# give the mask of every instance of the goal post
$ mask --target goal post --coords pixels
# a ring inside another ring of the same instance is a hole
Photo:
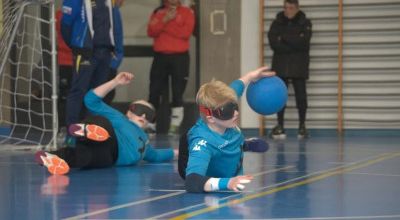
[[[0,150],[6,148],[16,149],[21,148],[56,148],[58,124],[57,111],[57,85],[56,62],[55,9],[54,0],[2,0],[0,4],[2,4],[0,46]]]

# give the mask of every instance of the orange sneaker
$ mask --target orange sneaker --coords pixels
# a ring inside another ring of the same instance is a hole
[[[81,123],[79,124],[73,124],[69,126],[69,133],[74,136],[79,137],[85,137],[90,140],[101,142],[107,140],[110,136],[106,129],[100,126],[92,124],[85,124]]]
[[[48,153],[43,151],[40,151],[35,154],[35,155],[37,162],[42,165],[47,167],[49,172],[52,174],[57,175],[63,175],[69,172],[69,165],[62,159],[56,155]]]

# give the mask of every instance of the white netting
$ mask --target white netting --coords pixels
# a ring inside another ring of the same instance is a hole
[[[54,6],[52,1],[39,1],[27,0],[23,1],[7,0],[3,2],[2,21],[2,26],[0,42],[0,146],[11,145],[16,146],[29,144],[33,147],[42,146],[48,146],[53,143],[57,126],[55,106],[56,97],[55,92],[56,85],[55,76],[54,18]]]

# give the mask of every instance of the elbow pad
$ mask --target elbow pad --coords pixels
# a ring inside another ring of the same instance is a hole
[[[187,176],[186,177],[185,186],[186,184],[186,190],[187,192],[196,193],[200,193],[204,192],[204,186],[210,177],[202,176],[198,174],[192,173]]]

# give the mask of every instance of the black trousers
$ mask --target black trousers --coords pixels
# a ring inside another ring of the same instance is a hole
[[[109,132],[110,138],[103,142],[97,142],[89,140],[85,138],[78,139],[75,147],[63,147],[58,150],[50,153],[55,154],[63,159],[68,163],[70,167],[75,168],[98,168],[109,167],[114,165],[117,159],[118,155],[118,145],[115,133],[113,128],[110,122],[105,118],[101,116],[89,116],[81,123],[90,124],[95,124],[100,126],[104,128]]]
[[[289,84],[289,79],[292,84],[294,88],[296,104],[296,106],[298,110],[299,120],[299,124],[304,124],[306,119],[306,113],[308,105],[307,98],[306,83],[306,79],[302,78],[281,78],[285,83],[288,88]],[[284,127],[284,114],[286,106],[282,109],[282,110],[278,112],[278,124]]]
[[[150,77],[150,81],[149,102],[154,105],[155,108],[158,109],[160,102],[161,97],[163,92],[169,90],[165,89],[169,87],[169,77],[171,78],[172,94],[172,107],[178,107],[183,106],[183,94],[185,90],[188,76],[189,72],[189,68],[190,60],[188,52],[177,54],[169,54],[155,53],[153,61],[151,68]]]
[[[63,127],[66,126],[65,120],[66,114],[65,115],[66,109],[66,101],[71,85],[72,78],[73,72],[73,66],[71,65],[59,65],[59,83],[58,104],[58,117],[59,127]]]

